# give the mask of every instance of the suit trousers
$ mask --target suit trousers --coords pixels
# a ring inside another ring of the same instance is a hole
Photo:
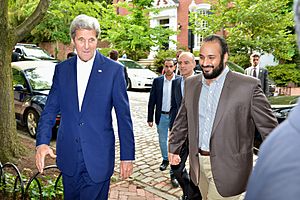
[[[96,183],[92,181],[88,173],[84,162],[83,155],[81,149],[79,149],[78,152],[78,156],[77,169],[74,175],[75,176],[69,176],[63,173],[62,176],[63,180],[64,194],[64,199],[67,200],[87,200],[85,199],[94,200],[104,200],[108,199],[108,195],[110,182],[110,179],[107,180],[99,183]]]
[[[183,195],[188,197],[188,199],[193,200],[200,200],[202,199],[201,194],[199,190],[198,186],[194,185],[194,184],[190,179],[189,175],[186,169],[185,164],[189,153],[188,146],[188,142],[186,141],[183,145],[180,153],[181,163],[180,161],[179,165],[171,165],[171,169],[172,169],[174,175],[183,191]]]
[[[230,197],[222,197],[217,190],[216,186],[214,182],[212,171],[211,169],[210,156],[203,156],[199,154],[200,173],[198,174],[200,175],[199,180],[199,185],[200,191],[202,195],[202,199],[205,200],[238,200],[242,198],[241,195],[238,195]]]

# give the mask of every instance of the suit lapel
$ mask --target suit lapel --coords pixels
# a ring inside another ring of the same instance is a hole
[[[103,57],[97,51],[95,58],[91,72],[89,78],[83,100],[81,110],[81,115],[83,114],[86,109],[88,105],[90,100],[92,99],[94,94],[95,94],[94,90],[98,87],[99,87],[98,76],[101,76],[104,69],[102,63],[104,63]]]
[[[176,91],[177,91],[177,95],[175,96],[177,96],[176,100],[178,104],[178,109],[180,105],[179,106],[179,102],[180,102],[182,98],[181,83],[181,82],[183,78],[181,77],[182,78],[178,78],[175,83]]]
[[[199,103],[200,95],[202,87],[202,75],[199,75],[199,78],[194,80],[196,80],[196,81],[194,85],[194,89],[193,110],[193,118],[195,119],[196,127],[196,136],[198,144],[199,144]]]
[[[68,96],[70,97],[69,100],[70,104],[75,106],[74,112],[75,110],[77,116],[79,112],[78,91],[77,78],[77,56],[75,56],[73,60],[72,58],[69,62],[70,70],[70,74],[69,72],[65,80],[72,80],[74,81],[70,81],[65,85],[70,85],[70,86],[67,92],[70,92]]]
[[[164,76],[160,76],[162,77],[160,78],[158,83],[159,85],[158,84],[159,92],[159,98],[161,102],[159,103],[161,103],[161,107],[162,107],[163,95],[163,88],[164,80]]]
[[[215,130],[215,129],[222,118],[227,106],[231,90],[230,88],[233,77],[232,79],[233,73],[230,71],[229,71],[225,80],[221,94],[217,108],[215,119],[213,124],[212,133],[213,135]]]
[[[261,81],[263,74],[263,70],[260,68],[258,68],[259,73],[258,74],[258,79],[260,79]]]

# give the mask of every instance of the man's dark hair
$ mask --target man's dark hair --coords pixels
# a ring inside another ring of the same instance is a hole
[[[68,59],[72,57],[78,55],[74,52],[69,52],[67,55],[67,59]]]
[[[229,51],[228,46],[226,40],[222,37],[218,35],[211,35],[207,37],[203,40],[204,44],[206,42],[212,42],[217,41],[219,44],[221,48],[221,60],[225,59],[224,58],[224,54],[225,56],[226,52],[229,56]]]
[[[117,50],[111,50],[109,53],[109,57],[113,60],[117,61],[119,56],[119,54]]]
[[[165,62],[168,61],[172,61],[174,65],[174,60],[171,58],[167,58],[163,61]]]

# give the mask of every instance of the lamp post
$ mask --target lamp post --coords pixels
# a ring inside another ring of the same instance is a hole
[[[193,53],[194,43],[194,35],[191,29],[189,27],[188,32],[188,46],[190,49],[191,53]],[[194,0],[192,0],[191,4],[189,6],[189,13],[192,13],[196,11],[197,9],[197,5]],[[191,23],[189,19],[189,23],[188,23],[190,27],[190,23]]]

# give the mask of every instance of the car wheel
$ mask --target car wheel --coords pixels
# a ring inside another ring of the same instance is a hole
[[[127,90],[130,90],[132,88],[130,79],[128,78],[127,86]]]
[[[40,115],[39,117],[39,114],[34,110],[28,110],[27,114],[26,115],[26,126],[31,137],[35,138],[36,136],[37,127]]]

